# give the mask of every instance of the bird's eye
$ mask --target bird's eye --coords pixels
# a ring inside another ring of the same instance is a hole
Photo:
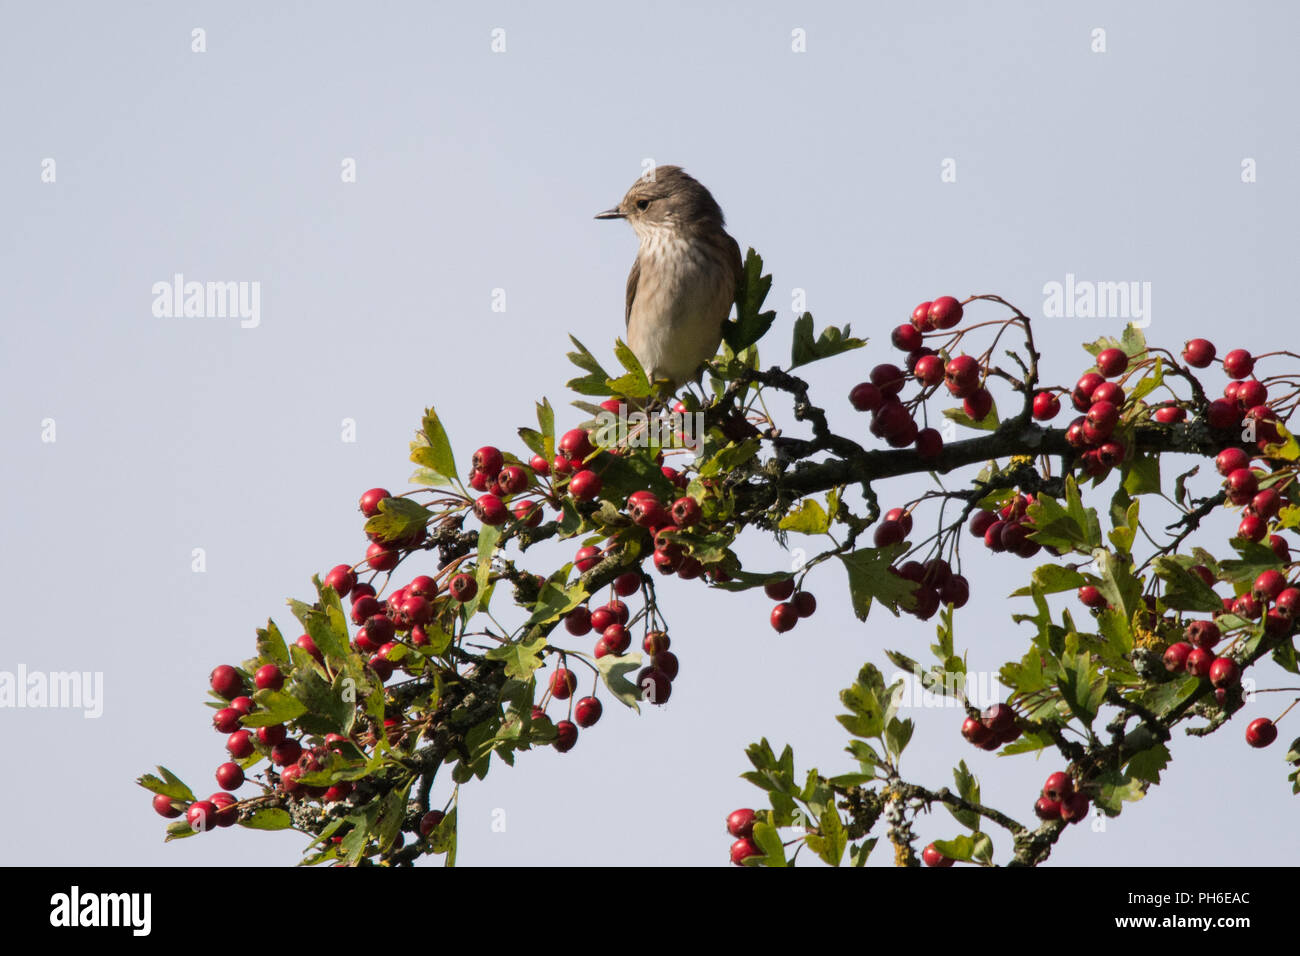
[[[643,199],[636,202],[636,205],[639,210],[643,211],[647,209],[651,200]]]

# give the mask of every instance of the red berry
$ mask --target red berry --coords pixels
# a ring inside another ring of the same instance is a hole
[[[575,459],[584,460],[592,454],[594,450],[587,432],[583,429],[573,429],[562,435],[557,444],[558,450],[571,460]]]
[[[678,527],[687,528],[696,524],[701,519],[701,506],[693,497],[683,496],[674,501],[671,510],[671,516],[673,521]]]
[[[671,681],[675,680],[679,673],[679,661],[675,654],[669,650],[653,655],[650,664],[652,668],[661,672]]]
[[[549,475],[550,471],[550,465],[543,455],[535,455],[530,459],[529,466],[536,474],[544,476]]]
[[[753,809],[743,808],[734,811],[728,815],[726,822],[727,831],[733,836],[741,839],[751,837],[753,828],[757,816]]]
[[[983,420],[992,409],[993,401],[991,394],[985,388],[978,388],[970,393],[964,400],[963,407],[966,414],[974,421],[978,422]]]
[[[552,695],[557,699],[563,700],[571,696],[577,685],[577,678],[575,674],[566,668],[558,668],[551,676],[549,685]]]
[[[961,320],[963,313],[963,308],[960,302],[952,296],[942,296],[931,303],[928,314],[929,319],[935,329],[946,330],[955,327]]]
[[[980,367],[978,362],[972,357],[968,355],[959,355],[949,360],[945,369],[945,382],[949,390],[955,397],[965,398],[979,386],[979,377]]]
[[[1197,677],[1208,677],[1215,656],[1212,651],[1199,647],[1194,647],[1187,655],[1185,666],[1187,672]]]
[[[1212,648],[1221,638],[1220,628],[1212,621],[1196,620],[1189,623],[1185,630],[1185,636],[1188,643],[1193,646],[1208,649]]]
[[[997,519],[997,515],[991,511],[978,510],[973,514],[969,523],[969,529],[971,534],[978,538],[983,538],[988,529]]]
[[[1240,668],[1231,658],[1219,657],[1212,662],[1208,675],[1212,684],[1216,687],[1228,687],[1236,684],[1240,677]]]
[[[913,374],[924,386],[935,386],[945,379],[945,363],[940,356],[932,354],[919,356],[912,369]]]
[[[1108,605],[1108,601],[1097,587],[1090,585],[1084,585],[1079,588],[1077,594],[1079,600],[1087,607],[1097,609],[1104,608]]]
[[[954,608],[961,608],[968,602],[970,595],[969,583],[965,577],[959,574],[955,574],[939,588],[939,597],[941,602],[945,604],[952,604]]]
[[[284,680],[283,675],[276,664],[266,664],[256,671],[254,677],[255,686],[259,689],[269,689],[277,692],[282,688]]]
[[[1234,403],[1223,399],[1217,399],[1209,403],[1206,413],[1206,420],[1210,427],[1216,430],[1227,430],[1237,427],[1240,421],[1240,413]]]
[[[1090,801],[1085,795],[1076,792],[1070,794],[1061,801],[1060,808],[1060,818],[1069,823],[1077,823],[1087,817],[1090,807]]]
[[[152,804],[155,811],[160,815],[166,818],[174,818],[182,815],[183,810],[173,805],[174,799],[162,794],[155,794],[152,800]]]
[[[188,823],[193,830],[201,833],[210,830],[215,826],[217,809],[211,801],[194,801],[186,811],[186,818]]]
[[[922,859],[926,866],[931,867],[950,867],[954,865],[954,860],[943,855],[936,847],[934,843],[930,843],[922,850]]]
[[[1274,569],[1268,569],[1261,573],[1256,579],[1251,590],[1252,596],[1258,601],[1262,603],[1273,601],[1287,586],[1286,578],[1282,573]]]
[[[512,464],[502,468],[496,479],[496,484],[500,493],[507,496],[517,494],[527,489],[529,485],[529,474],[521,466]]]
[[[883,363],[873,368],[869,376],[871,383],[875,385],[885,397],[895,396],[901,391],[906,380],[906,376],[901,369],[891,363]]]
[[[1251,747],[1262,748],[1268,746],[1276,739],[1278,731],[1275,724],[1267,718],[1257,718],[1247,726],[1246,735],[1246,741]]]
[[[1051,800],[1061,802],[1069,795],[1074,792],[1074,784],[1072,779],[1067,773],[1058,771],[1049,775],[1042,789],[1042,795]]]
[[[966,717],[963,722],[961,729],[962,736],[974,746],[981,747],[990,739],[996,736],[987,726],[978,719],[973,717]]]
[[[1171,405],[1167,405],[1157,408],[1154,412],[1153,417],[1155,421],[1164,424],[1172,424],[1179,423],[1185,420],[1186,416],[1186,411],[1182,407]]]
[[[487,493],[476,499],[473,508],[475,515],[484,525],[497,526],[504,524],[509,518],[509,512],[502,500],[494,493]]]
[[[495,480],[503,468],[504,462],[503,454],[495,447],[491,446],[485,446],[475,451],[472,457],[472,466],[474,470],[483,473],[490,480]]]
[[[906,534],[901,523],[897,521],[883,520],[876,528],[873,535],[873,544],[878,548],[904,541]]]
[[[581,573],[585,573],[598,565],[602,559],[600,549],[595,546],[587,546],[580,549],[576,552],[574,561],[576,569]]]
[[[770,616],[771,627],[779,633],[789,632],[797,624],[798,614],[791,603],[779,603],[773,609]]]
[[[599,699],[593,696],[587,696],[576,702],[575,709],[575,721],[579,727],[588,728],[595,724],[601,717],[603,708]]]
[[[1037,393],[1033,402],[1032,415],[1036,420],[1045,421],[1055,418],[1060,410],[1060,401],[1056,394],[1046,391]]]
[[[646,635],[643,641],[643,649],[645,653],[652,656],[663,653],[669,649],[671,642],[669,637],[665,632],[659,631],[650,631]]]
[[[769,582],[764,585],[765,594],[771,599],[775,601],[787,601],[795,591],[795,584],[793,578],[787,578],[776,581]]]
[[[246,729],[239,729],[230,734],[226,743],[226,748],[232,757],[238,760],[246,758],[254,752],[250,731]]]
[[[1209,367],[1215,357],[1215,346],[1206,339],[1196,338],[1186,342],[1182,354],[1183,359],[1192,367],[1201,368]]]
[[[1183,642],[1177,642],[1167,648],[1163,656],[1164,665],[1168,671],[1176,673],[1184,671],[1187,659],[1193,649],[1193,645]]]
[[[377,571],[390,571],[399,563],[400,554],[397,550],[389,548],[379,542],[373,542],[367,547],[366,558],[369,567]]]
[[[244,773],[240,766],[233,762],[227,762],[222,764],[217,768],[215,776],[220,787],[224,790],[233,791],[239,788],[244,783]]]
[[[918,305],[913,311],[910,320],[914,327],[923,332],[933,331],[934,327],[933,322],[930,317],[930,309],[933,303],[929,300]]]
[[[569,720],[561,720],[555,724],[557,735],[553,745],[556,750],[562,753],[567,752],[573,748],[578,738],[578,727]]]
[[[923,342],[921,332],[909,323],[898,326],[891,332],[891,341],[895,348],[905,352],[909,352],[922,346]]]
[[[449,593],[453,599],[461,603],[468,603],[478,594],[478,585],[475,577],[467,573],[460,573],[453,576],[449,582],[448,587]]]
[[[884,518],[887,521],[894,521],[899,522],[902,526],[905,534],[910,534],[913,526],[912,516],[905,509],[896,507],[891,509],[885,513]]]
[[[857,411],[873,412],[880,408],[884,398],[879,388],[872,383],[860,383],[852,389],[849,395],[849,401]]]
[[[1052,800],[1045,796],[1040,796],[1036,802],[1034,808],[1035,814],[1041,819],[1046,821],[1060,819],[1061,815],[1061,806],[1060,802]]]
[[[574,498],[585,501],[590,501],[597,497],[602,487],[603,482],[599,475],[589,469],[584,469],[575,473],[569,481],[569,492]]]
[[[210,686],[217,694],[229,700],[239,695],[243,689],[243,680],[239,673],[231,665],[219,665],[210,673]]]
[[[1101,351],[1096,357],[1096,363],[1100,374],[1107,378],[1113,378],[1125,372],[1128,367],[1128,355],[1119,348],[1108,348]]]
[[[366,517],[372,517],[379,513],[378,503],[386,498],[391,497],[390,493],[386,489],[380,488],[372,488],[361,495],[359,505],[360,509]]]
[[[1254,360],[1248,351],[1241,349],[1235,349],[1226,354],[1223,359],[1223,368],[1225,373],[1229,378],[1237,380],[1246,378],[1253,371]]]
[[[357,582],[356,576],[351,567],[345,564],[340,564],[331,569],[324,579],[324,583],[334,589],[340,598],[347,596]]]
[[[817,605],[816,598],[812,593],[805,591],[800,591],[792,597],[791,603],[796,613],[799,618],[806,618],[811,616],[815,613]]]
[[[421,817],[418,826],[419,831],[422,837],[427,838],[435,831],[445,818],[445,812],[434,810],[428,812]]]
[[[667,701],[671,693],[671,682],[666,674],[652,667],[644,667],[637,675],[636,683],[641,692],[640,696],[642,700],[655,705],[661,705]]]
[[[743,866],[745,860],[751,857],[764,855],[751,838],[744,838],[736,841],[730,847],[730,859],[733,864]]]
[[[619,657],[626,652],[631,643],[631,633],[622,625],[616,622],[603,629],[601,639],[609,652]]]
[[[260,726],[256,731],[259,741],[266,746],[273,747],[283,742],[286,738],[287,730],[283,724]]]
[[[1260,517],[1267,520],[1277,516],[1283,503],[1281,495],[1272,487],[1260,491],[1251,499],[1250,508]]]
[[[1103,401],[1119,406],[1123,406],[1125,399],[1124,389],[1114,382],[1103,382],[1094,389],[1090,398],[1090,406]]]
[[[1267,523],[1256,515],[1246,515],[1239,524],[1236,536],[1257,542],[1263,539],[1267,531]]]

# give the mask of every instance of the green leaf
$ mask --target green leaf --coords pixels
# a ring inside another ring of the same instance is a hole
[[[486,607],[490,601],[491,593],[489,582],[492,566],[492,558],[501,536],[501,526],[482,525],[478,534],[478,546],[475,573],[477,588],[475,595],[464,607],[466,619],[473,617],[480,607]]]
[[[553,460],[555,452],[555,413],[548,400],[544,397],[540,403],[536,403],[536,409],[543,448],[538,452],[549,462]]]
[[[1152,455],[1135,457],[1125,464],[1123,471],[1123,487],[1130,495],[1157,494],[1161,493],[1161,477],[1158,457]]]
[[[783,530],[790,530],[812,535],[825,534],[830,528],[830,518],[817,500],[810,498],[805,498],[798,506],[783,517],[779,523],[779,528]]]
[[[806,839],[809,848],[828,864],[837,867],[841,864],[847,843],[847,836],[837,811],[833,805],[825,808],[818,820],[819,834],[809,835]]]
[[[634,653],[618,657],[608,654],[594,661],[606,686],[614,696],[626,705],[639,712],[638,700],[641,700],[643,690],[626,678],[627,674],[639,668],[642,661],[640,655]]]
[[[1056,501],[1050,497],[1040,494],[1027,509],[1027,516],[1034,529],[1029,537],[1043,545],[1055,547],[1059,550],[1081,550],[1088,546],[1087,535],[1077,517],[1072,515]]]
[[[1185,568],[1175,559],[1161,555],[1153,563],[1153,570],[1166,586],[1161,600],[1170,610],[1212,612],[1222,611],[1222,601],[1209,585],[1198,575]]]
[[[399,542],[409,539],[426,526],[433,516],[431,511],[409,498],[388,497],[378,503],[379,513],[366,520],[365,527],[367,534],[385,542]]]
[[[1125,768],[1128,774],[1137,779],[1149,783],[1156,784],[1160,783],[1160,773],[1168,764],[1171,755],[1167,747],[1162,743],[1140,752],[1132,757]]]
[[[280,830],[292,828],[292,819],[287,810],[275,807],[257,809],[247,817],[238,821],[239,825],[250,829],[265,830]]]
[[[751,865],[765,865],[771,867],[784,867],[788,865],[780,836],[776,828],[762,821],[755,821],[752,838],[764,855],[762,859]]]
[[[430,477],[438,480],[425,482],[434,485],[443,485],[450,484],[456,480],[457,471],[450,442],[436,411],[431,406],[425,412],[422,422],[422,427],[415,441],[411,443],[410,456],[411,461],[424,467],[430,473]]]
[[[639,361],[631,349],[619,338],[615,346],[616,357],[626,370],[627,374],[607,382],[610,393],[630,398],[646,398],[654,393],[654,389]]]
[[[989,411],[982,420],[976,421],[962,408],[951,408],[942,410],[942,414],[956,424],[977,430],[986,431],[995,431],[1000,424],[996,403],[992,402]]]
[[[970,836],[962,835],[950,840],[934,840],[935,847],[946,857],[961,862],[972,862],[975,846],[974,840]]]
[[[762,338],[776,318],[776,311],[759,312],[773,281],[770,275],[762,276],[762,260],[752,248],[747,251],[742,278],[738,285],[736,296],[737,319],[723,324],[723,339],[734,353],[739,353]]]
[[[138,784],[153,793],[166,796],[185,803],[192,803],[196,798],[192,791],[182,781],[166,768],[162,766],[156,767],[162,776],[161,778],[151,774],[146,774],[137,779]]]
[[[953,771],[954,778],[959,796],[968,802],[976,804],[980,803],[980,785],[963,760]],[[954,818],[962,825],[973,831],[980,831],[980,817],[978,813],[970,810],[960,809],[944,804]]]
[[[873,664],[868,663],[863,665],[854,684],[840,693],[841,702],[850,710],[850,714],[836,717],[852,735],[863,738],[880,738],[885,726],[887,708],[890,704],[882,676]]]
[[[1072,568],[1056,564],[1046,564],[1035,568],[1031,576],[1031,585],[1019,589],[1011,593],[1011,597],[1030,596],[1033,592],[1033,588],[1037,586],[1042,594],[1049,594],[1076,589],[1088,583],[1088,578]]]
[[[1134,575],[1131,564],[1105,549],[1098,548],[1093,550],[1093,557],[1100,578],[1099,589],[1112,606],[1123,609],[1126,616],[1131,620],[1134,614],[1141,610],[1145,610],[1145,604],[1142,598],[1142,582]]]
[[[1093,799],[1095,804],[1109,816],[1114,816],[1120,813],[1122,802],[1130,802],[1140,800],[1145,796],[1149,783],[1134,776],[1131,772],[1119,773],[1111,771],[1102,775],[1097,779]]]
[[[486,659],[504,661],[506,676],[527,681],[533,672],[542,666],[541,654],[547,645],[546,636],[536,632],[529,632],[535,635],[488,650],[485,654]]]
[[[606,396],[610,394],[608,383],[610,377],[588,349],[570,334],[570,340],[578,351],[566,353],[570,361],[588,374],[571,380],[566,384],[569,389],[583,395]]]
[[[1140,400],[1160,386],[1163,382],[1163,359],[1157,356],[1151,370],[1138,381],[1131,391],[1129,396],[1130,400]]]
[[[557,619],[575,608],[590,596],[580,582],[566,589],[553,582],[547,582],[542,588],[532,614],[524,626],[542,625]]]
[[[242,718],[241,725],[246,728],[269,726],[294,720],[306,711],[306,704],[288,692],[263,689],[255,692],[253,699],[258,706],[254,712]]]
[[[973,836],[973,845],[972,856],[974,860],[985,863],[991,863],[993,852],[993,845],[991,837],[987,833],[979,832]]]
[[[1068,656],[1071,659],[1062,659],[1063,666],[1058,683],[1062,695],[1074,715],[1087,726],[1091,727],[1103,702],[1108,682],[1093,663],[1087,652]]]
[[[851,337],[848,324],[842,329],[832,326],[826,327],[814,341],[813,334],[813,318],[810,312],[806,312],[795,321],[792,349],[792,360],[791,369],[861,347],[867,343],[863,340]]]
[[[865,548],[839,556],[847,572],[853,611],[858,620],[866,620],[873,600],[878,600],[897,616],[899,606],[909,604],[914,600],[913,595],[916,585],[889,570],[894,559],[906,550],[906,543],[901,542],[884,548]]]
[[[914,730],[914,722],[910,719],[901,720],[894,718],[889,720],[885,727],[884,736],[887,751],[894,756],[896,762],[909,742]]]
[[[257,630],[257,649],[259,658],[281,665],[284,670],[291,664],[291,658],[282,634],[272,620],[268,619],[267,628]]]
[[[1219,576],[1222,580],[1233,583],[1251,583],[1265,570],[1283,568],[1280,560],[1270,547],[1243,539],[1233,539],[1232,546],[1241,555],[1241,559],[1231,559],[1220,562]]]

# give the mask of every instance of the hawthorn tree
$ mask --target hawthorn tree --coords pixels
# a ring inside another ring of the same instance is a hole
[[[865,345],[847,326],[815,333],[811,314],[797,319],[789,365],[762,369],[757,346],[776,316],[762,307],[771,282],[751,249],[721,353],[708,368],[699,394],[668,405],[623,342],[615,347],[622,372],[612,376],[580,342],[569,357],[584,373],[569,383],[587,420],[559,432],[550,402],[537,404],[537,427],[519,428],[519,455],[484,446],[462,479],[442,418],[429,408],[411,447],[413,489],[399,495],[372,488],[359,501],[370,543],[363,559],[316,577],[313,599],[288,603],[304,634],[289,644],[273,620],[258,632],[254,656],[210,673],[213,720],[230,756],[215,772],[220,791],[203,800],[166,768],[140,778],[173,840],[224,826],[301,830],[309,839],[304,863],[404,865],[430,853],[455,861],[458,788],[530,749],[572,750],[610,702],[636,708],[667,702],[678,667],[654,575],[675,574],[713,590],[765,589],[778,633],[816,612],[811,580],[832,564],[843,567],[857,618],[883,611],[939,621],[928,665],[893,650],[884,655],[929,691],[954,697],[967,709],[960,733],[974,746],[1011,755],[1055,751],[1058,763],[1033,807],[989,808],[963,760],[951,786],[924,785],[902,775],[913,722],[898,715],[904,687],[868,661],[840,696],[850,761],[841,774],[797,773],[792,748],[753,743],[745,776],[766,794],[767,808],[735,810],[727,819],[733,863],[783,866],[805,849],[831,864],[862,864],[883,835],[900,865],[993,864],[992,827],[1010,835],[1005,863],[1035,866],[1092,807],[1112,817],[1159,781],[1176,728],[1198,736],[1217,731],[1237,713],[1263,667],[1297,674],[1294,613],[1300,598],[1284,533],[1300,527],[1295,479],[1300,448],[1284,426],[1300,395],[1294,375],[1256,376],[1257,357],[1195,338],[1178,355],[1147,344],[1138,328],[1087,345],[1093,364],[1071,388],[1043,385],[1029,316],[996,295],[926,301],[890,337],[905,361],[880,364],[847,396],[883,449],[834,432],[797,369]],[[966,533],[1007,560],[1043,557],[1014,596],[1026,598],[1027,649],[998,674],[1010,696],[982,711],[973,707],[953,625],[970,594],[959,551]],[[739,538],[748,528],[779,539],[794,531],[830,542],[795,570],[759,571],[741,560]],[[1237,535],[1213,553],[1189,542],[1204,518],[1220,508],[1242,509]],[[952,813],[955,836],[917,850],[912,821],[938,803]],[[1212,458],[1223,483],[1214,489],[1193,468],[1168,484],[1160,463],[1171,452]],[[931,476],[926,489],[882,511],[879,487],[905,475]],[[561,567],[527,566],[537,545],[559,539],[580,545]],[[1180,512],[1165,529],[1142,524],[1143,501],[1157,495]],[[1243,731],[1250,746],[1267,747],[1278,736],[1275,722],[1260,717]],[[1085,611],[1053,613],[1047,595],[1074,590]],[[1210,399],[1202,371],[1218,363],[1228,379],[1222,397]],[[1120,485],[1099,510],[1085,501],[1114,470]],[[440,773],[455,783],[446,805],[430,806],[431,788]],[[945,438],[934,405],[956,399]],[[398,585],[393,573],[407,561],[425,571]],[[1079,415],[1064,428],[1051,426],[1066,401]],[[584,680],[599,680],[600,692],[576,698]],[[993,390],[1016,411],[1000,419]],[[772,415],[788,401],[793,425]],[[961,487],[938,476],[965,471]]]

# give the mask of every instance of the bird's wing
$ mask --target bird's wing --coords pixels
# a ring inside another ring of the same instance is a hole
[[[636,295],[640,271],[640,261],[638,256],[634,261],[633,265],[628,277],[626,291],[625,314],[625,325],[630,324],[630,315],[632,306]]]

